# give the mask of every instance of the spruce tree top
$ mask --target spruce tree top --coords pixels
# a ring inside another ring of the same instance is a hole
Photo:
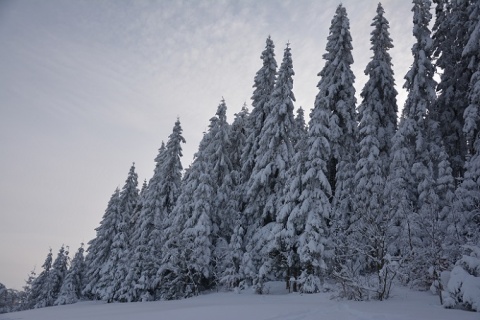
[[[322,56],[326,60],[324,68],[318,74],[321,78],[318,84],[319,92],[316,97],[314,109],[311,114],[318,113],[315,117],[323,119],[323,125],[328,127],[328,137],[330,141],[332,154],[336,159],[344,159],[348,151],[346,150],[354,150],[356,125],[355,116],[355,104],[356,104],[354,83],[355,77],[351,69],[351,64],[353,63],[352,50],[352,40],[349,29],[349,21],[346,10],[342,5],[339,5],[333,18],[327,40],[326,53]],[[322,117],[322,112],[327,112]],[[316,130],[321,128],[317,126]]]
[[[392,40],[389,33],[389,23],[384,16],[384,10],[380,3],[377,8],[377,13],[371,25],[375,28],[371,33],[371,39],[373,55],[372,59],[367,65],[364,73],[370,77],[362,90],[361,95],[363,100],[358,109],[359,133],[361,142],[365,135],[364,130],[367,125],[371,125],[376,129],[379,142],[379,147],[381,151],[389,153],[392,138],[395,133],[397,126],[397,113],[398,109],[396,100],[397,92],[394,87],[395,83],[392,67],[391,57],[387,51],[393,47]],[[369,115],[368,124],[365,118],[366,113]]]
[[[266,46],[261,55],[261,59],[263,60],[263,65],[260,70],[256,73],[253,86],[255,89],[252,98],[252,116],[255,122],[254,127],[258,134],[262,127],[266,117],[269,114],[268,103],[271,94],[274,88],[276,77],[277,63],[275,59],[274,44],[270,36],[266,39]]]
[[[401,117],[413,119],[419,123],[431,109],[432,104],[436,98],[435,87],[436,89],[436,83],[433,77],[435,70],[431,60],[433,49],[431,34],[428,26],[432,16],[430,12],[431,0],[413,0],[414,5],[412,10],[414,14],[413,21],[414,23],[413,34],[416,39],[416,43],[412,46],[412,53],[414,57],[414,62],[408,73],[406,74],[404,88],[408,90],[409,94]]]
[[[350,28],[349,21],[346,10],[342,5],[339,5],[336,10],[335,16],[332,20],[328,38],[327,39],[326,52],[322,57],[327,61],[325,67],[318,75],[322,77],[332,73],[335,69],[340,68],[341,72],[349,68],[343,64],[350,65],[354,63],[351,52],[353,48],[351,43],[352,39],[349,30]]]
[[[293,65],[290,45],[288,42],[284,52],[284,57],[280,69],[279,69],[277,82],[273,92],[272,93],[272,105],[274,105],[280,101],[279,99],[283,100],[285,106],[280,108],[280,114],[287,114],[287,105],[292,107],[290,111],[293,112],[293,105],[292,101],[296,101],[293,92],[293,77],[295,73],[293,69]]]
[[[260,57],[263,61],[263,66],[256,74],[253,87],[255,88],[252,98],[253,102],[252,104],[254,108],[261,104],[265,104],[269,97],[274,87],[276,77],[277,63],[275,59],[275,55],[274,50],[275,46],[270,36],[266,40],[266,46]]]

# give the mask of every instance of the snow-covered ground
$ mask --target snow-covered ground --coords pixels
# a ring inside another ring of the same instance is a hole
[[[117,303],[109,304],[102,302],[83,302],[71,305],[39,309],[0,315],[1,320],[101,320],[157,320],[161,319],[182,320],[222,319],[231,320],[361,320],[480,320],[480,313],[445,309],[439,305],[438,297],[434,296],[428,292],[417,292],[402,288],[395,288],[391,299],[383,302],[375,301],[366,302],[340,301],[330,299],[331,294],[327,293],[308,295],[303,295],[295,293],[288,294],[281,288],[282,284],[273,284],[269,294],[263,295],[257,295],[250,292],[234,293],[212,293],[185,300],[138,303]]]

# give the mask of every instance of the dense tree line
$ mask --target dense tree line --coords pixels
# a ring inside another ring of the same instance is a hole
[[[385,13],[380,3],[372,23],[371,42],[372,57],[365,70],[368,80],[360,93],[361,101],[357,104],[355,96],[351,34],[346,9],[340,4],[333,17],[323,58],[325,63],[319,74],[318,92],[307,125],[301,107],[294,115],[293,70],[292,48],[287,43],[279,68],[270,36],[261,55],[262,65],[254,79],[251,113],[244,105],[231,124],[227,122],[227,104],[222,98],[200,143],[192,164],[184,171],[181,163],[183,138],[180,120],[176,121],[167,142],[160,146],[153,177],[139,190],[134,164],[121,190],[114,190],[94,239],[89,242],[85,258],[83,245],[70,262],[66,248],[62,247],[54,261],[51,250],[39,275],[30,277],[21,300],[22,308],[34,308],[75,302],[80,299],[98,299],[123,302],[176,299],[189,297],[214,288],[252,288],[263,294],[266,281],[284,280],[290,290],[314,294],[335,283],[341,296],[359,300],[388,298],[392,284],[397,281],[422,290],[433,290],[448,308],[458,305],[480,311],[480,141],[480,1],[435,0],[435,23],[431,32],[429,25],[432,18],[430,0],[413,0],[413,64],[404,79],[408,96],[399,119],[392,60],[389,51],[393,46]],[[436,72],[441,74],[439,84],[433,79]]]

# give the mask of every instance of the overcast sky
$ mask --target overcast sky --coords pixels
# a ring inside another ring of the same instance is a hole
[[[286,42],[291,42],[294,71],[294,92],[297,99],[296,107],[301,106],[309,113],[317,93],[318,73],[324,65],[323,55],[332,17],[340,1],[332,0],[259,1],[255,0],[213,0],[209,1],[183,0],[134,1],[118,0],[42,0],[1,0],[0,8],[0,282],[11,288],[21,289],[28,274],[34,267],[39,272],[50,247],[55,255],[62,244],[70,246],[71,257],[81,243],[92,239],[111,195],[116,187],[122,187],[132,162],[136,163],[140,184],[153,174],[155,157],[163,139],[165,142],[179,116],[187,142],[184,146],[184,168],[190,164],[199,142],[222,97],[226,100],[230,123],[245,101],[250,108],[254,74],[261,66],[260,54],[264,50],[266,37],[270,34],[275,44],[277,61],[280,66]],[[391,50],[401,106],[406,95],[401,89],[404,77],[411,63],[412,23],[411,2],[404,0],[383,1],[395,48]],[[365,82],[364,69],[370,58],[370,34],[378,0],[344,0],[351,24],[357,96]]]

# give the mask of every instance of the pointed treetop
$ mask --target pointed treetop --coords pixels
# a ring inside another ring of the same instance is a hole
[[[303,108],[302,107],[301,105],[297,110],[296,112],[297,114],[296,118],[298,123],[305,123],[304,112]]]
[[[161,142],[161,147],[159,148],[158,153],[154,160],[157,164],[157,166],[162,161],[163,157],[163,155],[166,149],[164,141]]]
[[[292,76],[296,74],[293,69],[293,64],[291,50],[288,43],[285,49],[282,63],[280,67],[278,72],[278,76],[274,91],[271,96],[273,97],[281,95],[289,98],[293,101],[296,101],[293,92],[292,93],[293,87],[293,81]]]
[[[432,43],[430,35],[430,31],[428,27],[432,17],[430,10],[431,4],[431,0],[413,0],[413,5],[412,12],[414,13],[413,20],[414,23],[413,34],[417,40],[417,42],[421,42],[421,46],[426,50],[432,50]]]
[[[275,47],[273,40],[272,40],[270,35],[269,35],[266,40],[266,45],[265,49],[262,53],[260,58],[264,60],[273,58],[275,55],[273,51]],[[275,68],[276,70],[276,66],[275,64]]]
[[[371,60],[366,66],[365,74],[370,77],[361,92],[362,102],[358,108],[359,133],[359,141],[366,137],[364,136],[375,134],[365,127],[378,128],[374,131],[378,133],[379,147],[383,152],[389,152],[392,137],[395,133],[397,126],[397,113],[398,109],[396,100],[397,92],[395,89],[394,73],[392,68],[391,57],[388,52],[393,46],[389,31],[389,23],[385,17],[383,7],[379,4],[377,10],[377,14],[373,19],[371,36],[370,40],[372,45],[373,56]]]
[[[135,174],[135,162],[132,162],[132,164],[129,171],[129,175],[133,174],[134,172]]]
[[[428,27],[432,16],[430,12],[430,0],[413,0],[414,6],[412,10],[414,14],[413,19],[414,24],[413,33],[416,39],[416,43],[412,46],[412,53],[414,57],[414,62],[405,77],[405,81],[404,87],[409,93],[402,113],[402,117],[408,117],[420,121],[426,116],[436,98],[436,82],[433,78],[435,71],[432,61],[432,54],[433,48],[432,44],[431,33]]]
[[[174,125],[174,127],[171,134],[169,136],[169,140],[167,143],[167,150],[172,140],[177,140],[178,138],[179,142],[177,143],[186,143],[186,141],[182,135],[183,129],[182,129],[180,120],[177,116],[177,119]],[[162,140],[162,147],[164,147],[163,142]]]
[[[129,170],[129,171],[125,185],[122,189],[126,189],[130,184],[133,184],[135,187],[136,189],[138,175],[136,174],[135,169],[135,162],[133,162]]]
[[[144,195],[148,185],[147,182],[147,181],[148,180],[144,179],[140,193],[140,195],[144,196],[142,195]]]
[[[253,112],[262,113],[268,114],[268,110],[263,110],[267,102],[274,87],[276,77],[277,63],[275,59],[275,55],[274,50],[275,46],[270,36],[266,39],[266,46],[260,57],[263,61],[263,66],[257,72],[254,79],[254,83],[253,87],[255,88],[252,99]]]
[[[226,114],[227,108],[226,103],[224,98],[222,97],[221,101],[217,109],[216,115],[217,115],[220,121],[225,122],[226,122]]]
[[[296,112],[297,114],[295,118],[295,122],[298,130],[299,130],[304,133],[308,132],[307,131],[306,123],[305,119],[304,112],[303,108],[300,106],[297,110]]]
[[[350,32],[350,24],[346,9],[341,5],[339,5],[333,18],[331,24],[329,31],[329,35],[327,38],[326,52],[323,56],[323,59],[327,60],[327,66],[332,64],[332,68],[344,68],[346,67],[338,64],[341,62],[350,65],[354,62],[351,52],[353,49],[352,44],[352,40]],[[326,67],[317,75],[322,76],[327,73],[331,72],[328,67]]]
[[[385,12],[380,2],[377,8],[377,14],[374,18],[371,26],[375,27],[371,33],[372,37],[370,38],[372,45],[373,43],[372,49],[374,52],[374,54],[378,54],[380,50],[382,52],[393,48],[392,40],[389,36],[389,32],[388,31],[389,27],[389,23],[384,16]]]

